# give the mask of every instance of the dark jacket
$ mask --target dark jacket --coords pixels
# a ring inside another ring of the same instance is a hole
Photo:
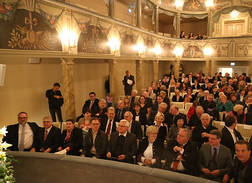
[[[39,141],[37,149],[36,147],[37,151],[39,151],[43,148],[45,150],[49,148],[51,148],[51,151],[49,152],[53,153],[56,152],[58,148],[60,145],[61,133],[60,129],[54,126],[52,126],[50,131],[48,135],[47,136],[46,140],[44,142],[44,138],[45,128],[41,128],[39,132]]]
[[[18,123],[16,124],[7,126],[7,130],[8,132],[4,138],[3,141],[7,142],[8,143],[13,145],[7,149],[14,151],[18,151],[18,133],[19,125]],[[27,125],[28,123],[30,127],[33,132],[33,143],[31,148],[36,148],[38,144],[38,134],[40,127],[34,122],[27,122]]]
[[[89,131],[86,136],[84,142],[83,152],[86,157],[91,157],[95,156],[97,158],[104,158],[106,157],[108,141],[107,135],[101,130],[98,130],[95,140],[95,144],[96,154],[92,154],[91,151],[91,150],[93,146],[93,140],[92,129],[89,129]]]
[[[83,139],[82,130],[78,128],[74,127],[71,133],[70,140],[68,141],[65,140],[67,134],[67,130],[65,130],[62,132],[61,139],[61,146],[63,149],[67,147],[70,147],[70,151],[66,153],[69,155],[75,155],[79,156],[80,154],[80,150],[82,149]]]
[[[106,133],[105,129],[106,131],[106,127],[108,122],[108,118],[109,117],[105,116],[101,119],[101,124],[100,129]],[[116,130],[116,122],[114,117],[113,121],[112,132],[115,132]]]
[[[63,98],[58,99],[53,96],[57,95],[55,96],[61,96],[62,98],[62,95],[60,91],[58,89],[55,93],[52,89],[50,89],[46,91],[46,97],[48,98],[49,108],[52,109],[58,109],[62,106],[64,102]]]
[[[222,130],[222,135],[221,144],[222,144],[227,147],[231,150],[232,155],[234,155],[235,151],[234,142],[231,134],[227,128],[225,126]],[[238,139],[239,140],[243,140],[243,138],[240,133],[241,132],[239,132],[235,129],[234,128],[234,132],[236,136]]]
[[[99,112],[99,108],[98,103],[99,103],[99,99],[95,99],[95,100],[91,108],[91,115],[94,116]],[[86,100],[82,108],[82,113],[84,114],[86,110],[90,108],[91,100],[89,99],[90,100]]]
[[[110,139],[108,148],[108,152],[111,152],[112,158],[116,158],[120,155],[123,154],[127,157],[123,160],[124,162],[133,163],[133,156],[136,155],[137,151],[136,135],[135,137],[135,135],[131,133],[127,133],[127,134],[124,140],[124,143],[122,144],[119,143],[119,132],[114,132],[113,134],[112,132]],[[119,151],[118,147],[122,146],[121,152],[122,153],[118,154]]]

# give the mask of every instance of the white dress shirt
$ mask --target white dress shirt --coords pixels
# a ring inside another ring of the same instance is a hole
[[[144,164],[145,159],[151,160],[151,161],[153,165],[156,161],[155,157],[154,159],[153,156],[153,143],[149,143],[148,146],[144,152],[142,158],[141,156],[141,160]]]
[[[24,149],[30,149],[32,147],[33,141],[33,137],[34,135],[32,130],[29,124],[27,123],[25,123],[24,126],[20,124],[19,123],[18,136],[18,147],[20,147],[20,144],[22,132],[23,128],[25,128],[24,131]]]
[[[237,141],[237,138],[235,134],[234,135],[234,130],[226,126],[226,127],[230,133],[233,139],[234,143],[238,142]]]

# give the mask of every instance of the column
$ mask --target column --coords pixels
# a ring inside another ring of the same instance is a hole
[[[216,60],[211,59],[211,64],[210,62],[211,66],[211,74],[213,77],[215,73],[218,72],[217,69],[216,63],[217,65]]]
[[[141,5],[142,1],[143,0],[137,0],[137,27],[141,28],[141,24],[142,14],[142,3]]]
[[[207,34],[208,38],[211,38],[212,37],[213,29],[212,13],[212,12],[210,9],[208,12],[208,23]]]
[[[119,100],[120,96],[120,87],[118,86],[123,86],[122,81],[119,80],[122,78],[119,78],[120,74],[119,74],[118,63],[116,60],[110,60],[109,63],[109,70],[110,76],[109,74],[110,78],[109,77],[110,85],[110,95],[112,96],[113,100],[113,102],[117,102],[115,101]]]
[[[159,7],[160,6],[156,5],[155,12],[155,33],[158,33],[159,31]]]
[[[174,74],[176,79],[180,78],[179,77],[179,73],[180,63],[181,62],[179,58],[178,57],[175,61],[174,70]]]
[[[137,60],[136,63],[136,88],[140,94],[142,92],[140,91],[144,88],[143,83],[144,74],[143,73],[143,61],[141,60]]]
[[[211,65],[210,58],[207,58],[205,62],[205,74],[207,75],[211,75]]]
[[[159,78],[159,61],[158,60],[154,60],[153,63],[153,80],[154,82],[158,82]]]
[[[114,1],[116,0],[109,0],[109,16],[112,18],[114,18],[115,14],[115,5]]]
[[[180,31],[181,33],[180,27],[181,15],[182,14],[178,12],[176,15],[176,34],[177,38],[180,38]]]
[[[68,118],[74,119],[76,118],[75,107],[74,88],[74,76],[73,78],[74,72],[74,63],[72,58],[68,59],[69,58],[63,58],[61,59],[62,61],[62,88],[64,100],[63,111],[65,113],[63,113],[66,119],[70,119]]]

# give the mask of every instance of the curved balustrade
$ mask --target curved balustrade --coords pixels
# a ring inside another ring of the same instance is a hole
[[[21,183],[49,183],[47,182],[66,183],[72,182],[79,183],[83,182],[88,183],[98,182],[101,183],[127,183],[131,182],[144,183],[192,183],[200,183],[204,182],[209,183],[215,183],[205,179],[177,173],[164,170],[123,163],[112,161],[88,158],[50,154],[41,153],[19,152],[10,152],[7,154],[14,156],[17,161],[14,165],[16,182]]]

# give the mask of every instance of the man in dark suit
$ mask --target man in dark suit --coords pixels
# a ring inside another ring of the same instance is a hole
[[[131,94],[132,88],[135,83],[134,78],[134,76],[130,74],[131,73],[127,70],[123,80],[122,83],[123,81],[124,88],[125,96],[130,96]]]
[[[214,127],[213,127],[210,122],[210,115],[206,113],[203,113],[201,116],[201,125],[196,126],[193,130],[192,135],[192,141],[196,142],[199,148],[201,147],[201,145],[209,141],[208,140],[210,134],[209,134],[211,130],[218,129]]]
[[[94,92],[90,92],[89,95],[90,99],[86,100],[84,104],[82,110],[83,115],[88,108],[91,112],[91,115],[94,116],[99,112],[99,108],[98,103],[99,103],[99,99],[96,99],[96,93]]]
[[[60,145],[61,133],[60,129],[52,125],[52,119],[48,116],[43,118],[43,124],[44,128],[41,128],[39,132],[39,141],[37,149],[37,151],[42,152],[49,153],[55,153]]]
[[[100,129],[103,131],[109,136],[114,132],[116,131],[116,126],[115,115],[115,111],[114,107],[109,107],[107,111],[107,115],[105,116],[101,119],[101,124]]]
[[[61,123],[63,121],[62,119],[61,106],[62,106],[64,102],[63,97],[59,89],[60,88],[60,84],[58,83],[54,83],[53,88],[46,91],[46,96],[48,99],[50,113],[52,118],[54,122],[56,122],[56,118],[55,113],[57,114],[58,118],[58,119]]]
[[[189,141],[191,135],[191,131],[189,129],[185,128],[181,128],[178,133],[176,140],[172,140],[168,141],[167,145],[168,151],[166,158],[167,160],[167,169],[179,172],[182,172],[193,175],[197,175],[197,168],[195,165],[196,160],[197,162],[198,149],[196,145],[195,146],[193,142]]]
[[[225,126],[222,130],[222,135],[221,144],[222,144],[227,147],[231,150],[232,156],[233,158],[235,151],[235,146],[234,148],[235,143],[239,140],[243,140],[243,138],[239,132],[235,129],[236,125],[236,119],[234,118],[235,117],[230,115],[225,118]]]
[[[84,142],[83,153],[85,157],[106,158],[104,157],[106,157],[108,141],[107,135],[101,130],[99,129],[100,127],[100,122],[98,118],[91,118],[90,123],[91,128],[89,130],[85,138]]]
[[[80,150],[82,149],[83,139],[82,130],[78,128],[76,128],[74,124],[74,120],[70,119],[69,118],[66,122],[66,129],[62,132],[61,139],[61,144],[59,148],[58,149],[59,151],[64,150],[66,150],[66,154],[69,155],[74,155],[79,156],[80,154]]]
[[[251,154],[251,150],[249,145],[246,141],[242,140],[241,141],[237,141],[235,145],[236,157],[234,160],[233,165],[233,166],[230,172],[224,176],[223,181],[223,183],[227,183],[229,180],[230,179],[234,178],[234,182],[237,183],[241,182],[244,183],[251,183],[252,162]]]
[[[141,125],[140,123],[135,121],[134,119],[133,121],[133,116],[131,112],[130,111],[126,111],[124,114],[124,119],[126,119],[130,124],[130,126],[128,132],[131,133],[135,134],[137,139],[140,139],[141,140],[143,135],[142,134]]]
[[[231,169],[232,165],[232,158],[231,151],[226,147],[221,144],[220,145],[221,138],[221,134],[222,133],[217,130],[212,130],[209,135],[209,144],[203,144],[200,149],[199,156],[199,169],[203,176],[205,178],[217,181],[221,181],[222,180],[224,175]]]
[[[7,130],[8,132],[4,138],[3,141],[5,141],[10,144],[12,144],[12,146],[8,148],[9,150],[14,151],[28,151],[35,152],[36,149],[35,149],[38,143],[38,135],[39,127],[36,123],[32,122],[27,122],[28,120],[28,114],[25,112],[20,112],[18,115],[18,123],[16,124],[7,126]]]
[[[135,156],[137,151],[137,149],[136,136],[133,134],[128,132],[129,124],[130,123],[126,120],[124,119],[122,120],[121,120],[118,126],[118,132],[114,132],[111,136],[108,148],[107,158],[109,159],[113,159],[118,161],[130,163],[133,163],[133,156]]]
[[[124,104],[122,100],[118,100],[117,103],[116,109],[115,112],[115,118],[116,122],[118,122],[122,119],[125,117],[123,116],[125,111],[126,111],[124,108]]]

